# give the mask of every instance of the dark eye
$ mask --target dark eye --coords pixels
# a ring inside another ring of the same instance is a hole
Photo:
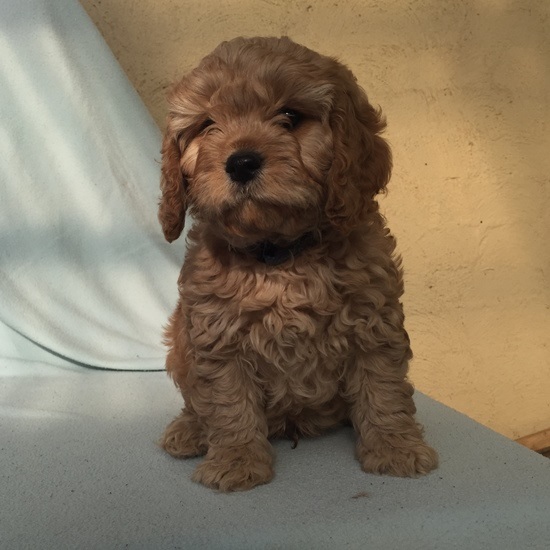
[[[302,115],[297,111],[293,109],[288,108],[284,108],[279,111],[279,115],[284,115],[281,121],[281,125],[290,130],[295,128],[299,124],[302,119]]]
[[[205,129],[214,124],[214,122],[213,120],[208,118],[209,119],[204,120],[200,126],[199,129],[199,133],[203,132]]]

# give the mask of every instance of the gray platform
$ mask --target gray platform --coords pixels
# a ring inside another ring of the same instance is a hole
[[[288,441],[276,441],[276,476],[273,482],[245,493],[221,494],[189,481],[198,460],[174,460],[156,447],[155,441],[182,403],[164,372],[114,372],[52,367],[41,364],[19,364],[1,368],[0,411],[0,549],[125,548],[162,549],[185,548],[253,548],[496,549],[548,548],[550,537],[550,461],[506,439],[425,396],[416,394],[420,420],[426,425],[427,438],[441,453],[441,467],[429,476],[414,481],[363,474],[353,456],[353,432],[345,428],[320,438],[301,441],[294,451]]]

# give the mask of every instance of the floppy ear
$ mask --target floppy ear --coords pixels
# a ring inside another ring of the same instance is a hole
[[[330,117],[330,121],[333,137],[333,160],[328,176],[328,195],[326,207],[326,214],[333,225],[343,232],[348,232],[360,223],[365,213],[372,209],[374,196],[384,190],[390,178],[392,164],[390,147],[380,135],[386,125],[380,111],[375,109],[370,105],[364,92],[356,83],[355,79],[349,70],[343,67],[337,78],[340,84],[337,88],[334,105]]]
[[[164,137],[161,151],[162,155],[161,176],[160,189],[161,187],[161,199],[159,205],[158,217],[162,227],[165,238],[169,242],[176,240],[180,235],[184,227],[186,206],[185,185],[183,176],[180,165],[181,153],[175,133],[171,128],[170,120]]]

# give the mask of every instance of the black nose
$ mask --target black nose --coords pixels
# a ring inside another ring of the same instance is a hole
[[[232,181],[243,185],[254,179],[262,165],[263,159],[261,155],[254,151],[238,151],[229,157],[226,163],[225,169]]]

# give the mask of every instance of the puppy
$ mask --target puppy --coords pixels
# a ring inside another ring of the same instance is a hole
[[[386,125],[379,111],[372,107],[350,71],[336,60],[318,54],[285,38],[238,38],[221,44],[175,87],[169,99],[170,109],[162,150],[162,171],[159,216],[165,237],[170,243],[181,234],[187,209],[195,220],[188,234],[188,252],[178,281],[179,301],[166,329],[167,370],[183,395],[185,405],[180,415],[167,427],[160,444],[175,458],[205,455],[192,479],[222,491],[244,490],[270,481],[274,474],[271,438],[313,436],[343,423],[351,423],[357,435],[356,454],[363,471],[400,476],[425,474],[437,466],[437,453],[423,441],[422,429],[414,418],[413,388],[406,378],[411,355],[400,298],[404,290],[399,259],[394,256],[395,244],[374,197],[385,189],[390,176],[392,154],[380,135]]]

